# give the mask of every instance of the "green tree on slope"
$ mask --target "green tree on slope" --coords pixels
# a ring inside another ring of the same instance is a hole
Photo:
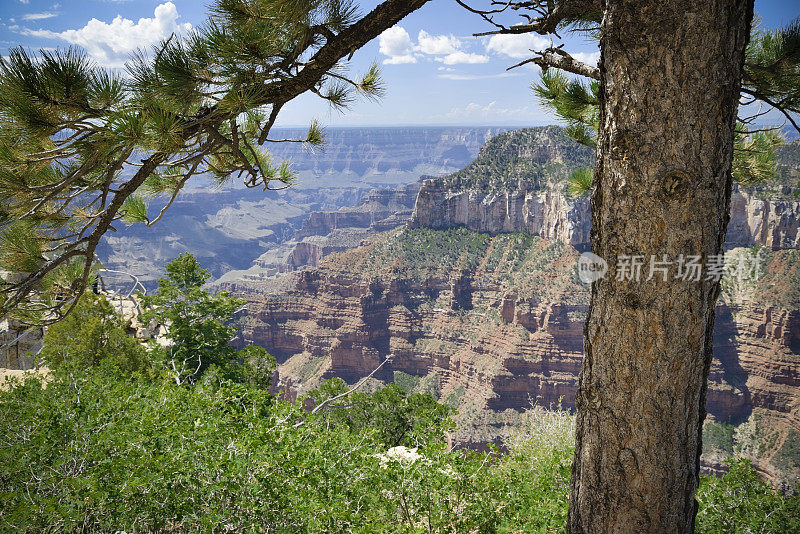
[[[166,277],[159,279],[157,293],[142,297],[142,304],[146,310],[142,315],[142,322],[155,321],[167,327],[165,343],[151,343],[151,352],[154,359],[161,361],[177,384],[193,384],[211,367],[223,378],[253,382],[261,387],[268,388],[275,368],[275,361],[263,348],[252,346],[238,350],[230,344],[236,330],[229,325],[235,311],[244,306],[245,300],[231,297],[225,290],[213,295],[201,287],[211,275],[201,267],[192,254],[183,254],[166,265]]]

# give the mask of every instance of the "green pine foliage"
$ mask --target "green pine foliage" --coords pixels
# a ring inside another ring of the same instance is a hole
[[[60,319],[89,284],[100,238],[118,222],[153,225],[165,212],[148,213],[146,197],[167,196],[166,210],[192,176],[204,174],[222,183],[236,178],[250,188],[279,189],[290,186],[296,177],[287,161],[273,161],[266,147],[275,142],[298,142],[310,147],[324,142],[324,133],[314,121],[303,139],[273,139],[269,133],[285,103],[308,91],[342,110],[359,97],[378,98],[386,91],[377,64],[358,77],[348,74],[347,62],[354,51],[420,5],[384,2],[372,18],[361,17],[353,1],[217,0],[210,5],[208,20],[187,35],[174,34],[150,50],[141,50],[127,63],[124,75],[98,66],[79,48],[31,53],[19,46],[0,59],[0,251],[0,312],[31,323],[50,324]],[[53,271],[74,275],[69,283],[55,287],[40,283]]]
[[[798,81],[800,74],[800,18],[797,18],[783,28],[775,30],[766,30],[759,28],[757,19],[746,53],[743,78],[743,93],[783,112],[787,120],[797,129],[797,123],[789,114],[800,112],[800,85]]]
[[[755,28],[746,52],[742,93],[748,98],[748,103],[761,102],[784,113],[787,123],[800,132],[800,128],[793,116],[800,112],[800,18],[779,30],[762,30]],[[533,92],[543,106],[565,123],[565,132],[576,142],[591,147],[596,147],[599,113],[599,82],[595,80],[585,83],[579,79],[570,78],[562,71],[550,68],[542,72],[539,82],[532,85]],[[758,116],[743,119],[737,126],[735,137],[735,148],[732,173],[735,181],[744,185],[751,186],[776,180],[777,150],[785,140],[779,128],[749,131],[748,124]],[[580,195],[588,191],[582,175],[573,175],[570,179],[570,194]],[[592,19],[583,22],[593,27],[596,22]]]
[[[760,131],[749,133],[745,125],[740,124],[735,139],[735,147],[733,165],[733,176],[735,181],[744,185],[755,185],[774,180],[777,172],[777,148],[783,144],[784,140],[782,136],[774,130]]]
[[[587,84],[577,80],[571,80],[562,72],[556,69],[549,69],[542,72],[539,83],[533,83],[532,89],[543,105],[566,123],[566,133],[580,144],[594,148],[596,144],[596,133],[598,128],[599,112],[599,105],[598,94],[600,83],[594,80]]]
[[[593,173],[592,169],[584,168],[580,168],[571,174],[568,180],[568,192],[569,196],[576,198],[585,196],[589,194],[591,190],[593,179]]]
[[[167,326],[169,334],[167,345],[153,342],[150,351],[153,358],[161,363],[167,372],[177,384],[192,384],[198,381],[210,368],[215,376],[259,383],[267,387],[274,368],[274,360],[258,347],[248,347],[240,352],[230,344],[236,330],[229,325],[234,312],[245,304],[245,300],[232,297],[224,290],[212,296],[202,287],[210,275],[207,270],[202,269],[194,256],[186,253],[166,265],[167,276],[158,280],[158,289],[154,294],[140,297],[145,310],[141,319],[146,323],[153,321]]]

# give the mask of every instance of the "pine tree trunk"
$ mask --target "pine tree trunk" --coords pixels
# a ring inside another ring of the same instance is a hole
[[[592,207],[592,250],[610,264],[607,276],[592,286],[592,301],[585,329],[585,355],[579,382],[576,449],[572,475],[568,533],[666,533],[693,532],[707,376],[711,359],[714,307],[720,285],[712,280],[690,281],[676,280],[678,256],[702,255],[704,264],[722,250],[730,203],[733,139],[744,51],[748,39],[753,7],[753,0],[607,0],[604,7],[601,48],[600,128]],[[619,255],[644,256],[641,280],[616,280]],[[673,262],[666,283],[659,272],[648,282],[651,255]]]

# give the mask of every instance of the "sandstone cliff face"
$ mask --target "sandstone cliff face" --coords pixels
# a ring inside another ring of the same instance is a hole
[[[533,189],[530,183],[520,182],[515,189],[494,191],[471,189],[455,191],[442,179],[432,179],[424,182],[419,194],[410,223],[412,227],[446,228],[464,226],[474,231],[494,233],[524,231],[550,239],[558,240],[581,249],[589,246],[591,223],[587,198],[570,199],[562,191]],[[780,199],[770,200],[760,198],[752,191],[740,186],[734,186],[725,248],[760,245],[774,250],[800,248],[800,201]]]
[[[486,192],[477,190],[450,191],[447,185],[437,180],[427,180],[421,188],[410,223],[412,227],[446,228],[464,226],[474,231],[496,234],[502,232],[526,232],[562,242],[577,247],[588,246],[591,223],[588,213],[589,208],[588,199],[569,199],[561,192],[549,190],[543,191],[528,189],[528,184],[521,183],[519,189]]]
[[[733,307],[721,303],[717,308],[714,338],[714,350],[715,360],[710,373],[710,388],[708,396],[709,412],[719,420],[745,420],[754,408],[762,408],[785,418],[800,430],[800,310],[791,310],[752,303]]]
[[[758,198],[756,193],[743,187],[735,186],[731,201],[731,218],[729,222],[726,237],[726,245],[730,247],[752,246],[758,244],[775,250],[784,249],[800,248],[800,201],[784,200],[767,200]]]

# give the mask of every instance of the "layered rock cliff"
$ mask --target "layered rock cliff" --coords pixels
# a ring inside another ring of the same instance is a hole
[[[591,226],[588,198],[571,198],[567,195],[565,181],[571,172],[580,167],[591,167],[592,152],[583,147],[579,147],[554,126],[503,133],[482,147],[477,159],[464,169],[454,174],[425,180],[419,192],[410,223],[411,227],[448,228],[462,226],[478,232],[496,233],[522,231],[563,242],[581,249],[588,248]],[[774,250],[800,247],[800,199],[791,194],[794,190],[788,185],[778,185],[775,190],[769,188],[753,189],[735,185],[732,197],[726,247],[730,248],[760,244]],[[786,146],[781,162],[788,165],[794,161],[789,156],[797,150],[793,143]]]
[[[410,215],[416,201],[421,184],[417,182],[394,190],[386,189],[380,189],[371,191],[362,202],[355,206],[349,207],[343,207],[336,210],[318,211],[311,212],[295,235],[295,239],[300,240],[310,236],[327,236],[337,229],[346,228],[369,228],[378,226],[378,230],[390,229],[403,224]],[[385,220],[399,221],[393,227]]]
[[[792,200],[785,198],[759,198],[759,192],[736,185],[731,199],[730,218],[726,235],[726,247],[762,245],[774,250],[800,248],[800,200]],[[787,187],[781,189],[787,193],[791,190]]]
[[[562,191],[529,189],[527,183],[521,183],[519,189],[487,192],[479,190],[450,191],[445,184],[438,180],[428,180],[422,185],[410,223],[414,227],[446,228],[463,226],[475,231],[492,233],[524,231],[578,247],[588,246],[591,223],[588,217],[589,204],[587,199],[570,199]]]
[[[366,231],[366,219],[348,221],[362,229],[361,246],[324,257],[333,250],[322,251],[349,215],[322,214],[305,226],[309,236],[297,248],[298,263],[316,267],[265,282],[228,286],[251,300],[250,314],[241,324],[242,341],[263,345],[280,360],[280,385],[289,397],[301,395],[332,375],[353,382],[367,375],[388,356],[390,360],[375,376],[382,382],[398,381],[413,389],[430,392],[459,409],[456,443],[473,444],[499,439],[530,404],[573,406],[582,355],[582,330],[589,300],[588,289],[579,282],[575,266],[578,250],[587,247],[590,229],[587,200],[567,198],[565,180],[576,167],[591,166],[592,153],[570,142],[557,127],[501,134],[485,145],[474,162],[458,173],[423,181],[409,226],[378,234]],[[732,199],[729,238],[726,244],[732,255],[747,254],[764,259],[757,282],[746,283],[727,276],[717,313],[714,361],[709,380],[708,407],[710,424],[772,429],[767,443],[764,431],[741,432],[739,443],[754,442],[759,454],[739,445],[739,454],[751,457],[763,472],[774,479],[800,471],[790,466],[792,450],[800,430],[800,263],[797,252],[800,205],[785,184],[773,191],[736,188]],[[721,453],[712,448],[703,458],[706,469],[722,469]],[[409,204],[402,202],[396,217],[401,219]],[[757,245],[765,249],[736,249]]]
[[[375,377],[384,382],[402,380],[430,392],[459,410],[455,443],[472,444],[499,439],[530,404],[573,406],[582,355],[582,331],[589,298],[588,289],[578,281],[574,267],[579,251],[562,243],[524,234],[484,234],[463,230],[400,229],[379,235],[366,245],[322,259],[318,268],[291,274],[280,288],[263,285],[237,289],[251,302],[249,316],[241,325],[242,341],[264,346],[279,359],[280,386],[291,398],[301,395],[327,378],[338,376],[351,383],[367,375],[387,357],[391,358]],[[764,277],[748,297],[722,301],[717,310],[714,362],[710,373],[707,406],[710,420],[737,425],[756,420],[776,431],[767,454],[750,455],[766,474],[786,476],[779,446],[800,429],[800,304],[768,299],[768,287],[786,274],[800,281],[800,258],[795,250],[773,252],[766,260]]]

